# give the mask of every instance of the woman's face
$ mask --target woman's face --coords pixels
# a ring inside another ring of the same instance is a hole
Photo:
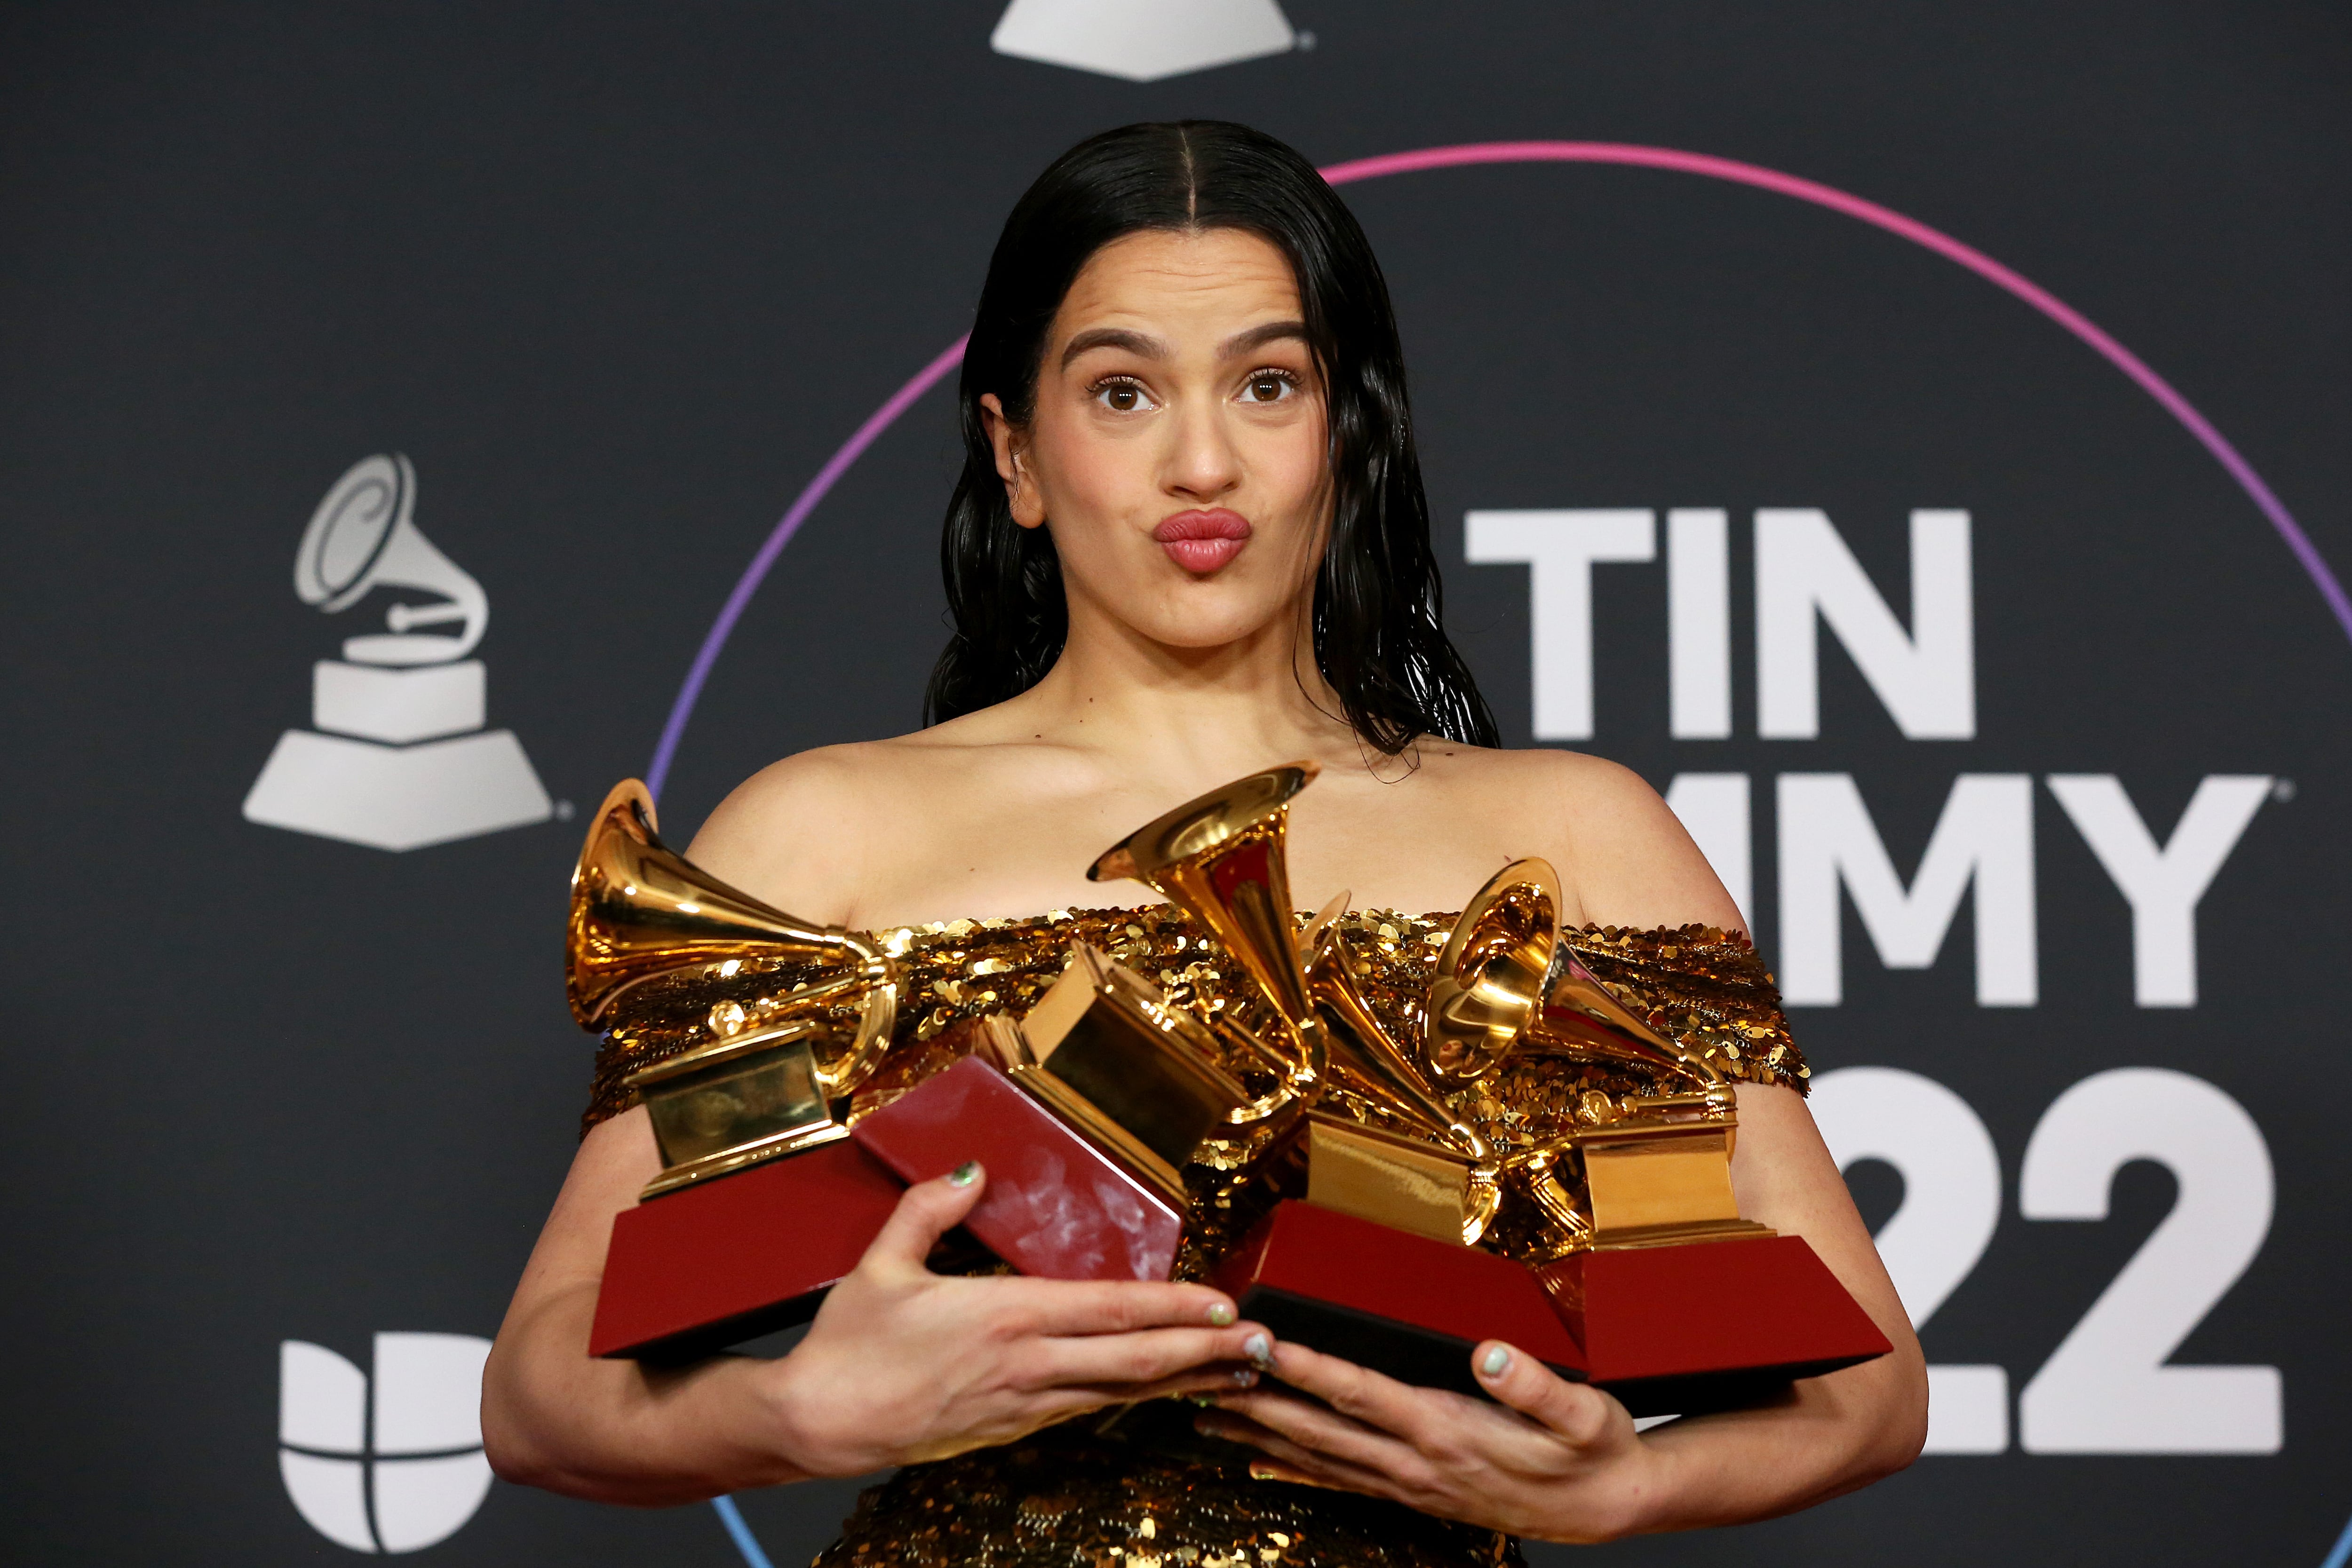
[[[1240,230],[1142,231],[1109,244],[1089,259],[1066,297],[1044,344],[1032,421],[1024,430],[1008,428],[995,396],[983,399],[1016,522],[1050,528],[1069,592],[1074,632],[1090,612],[1103,613],[1165,646],[1204,649],[1225,645],[1274,626],[1294,627],[1327,542],[1331,506],[1325,392],[1305,334],[1298,292],[1286,256],[1267,241]]]

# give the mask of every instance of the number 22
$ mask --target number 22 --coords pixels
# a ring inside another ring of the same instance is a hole
[[[2123,1067],[2077,1082],[2044,1112],[2029,1141],[2021,1175],[2020,1212],[2030,1220],[2104,1220],[2115,1173],[2130,1159],[2153,1159],[2173,1172],[2180,1193],[2171,1212],[2074,1327],[2018,1397],[2021,1447],[2034,1453],[2273,1453],[2283,1445],[2283,1381],[2274,1366],[2167,1366],[2166,1359],[2238,1280],[2259,1251],[2271,1222],[2275,1182],[2264,1139],[2244,1109],[2211,1083],[2169,1070]],[[1916,1327],[1921,1327],[1976,1266],[1999,1223],[2000,1161],[1982,1122],[1959,1096],[1929,1078],[1897,1069],[1864,1066],[1822,1074],[1811,1095],[1814,1115],[1842,1170],[1864,1157],[1886,1160],[1903,1176],[1905,1197],[1876,1237],[1880,1250]],[[2007,1373],[1999,1366],[1930,1366],[1930,1453],[1990,1453],[2009,1447]]]

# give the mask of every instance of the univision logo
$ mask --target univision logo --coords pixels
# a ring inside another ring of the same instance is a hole
[[[279,1469],[288,1494],[304,1519],[329,1540],[356,1552],[396,1553],[422,1550],[455,1534],[478,1509],[493,1478],[482,1448],[478,1415],[482,1371],[491,1343],[471,1335],[428,1333],[380,1333],[374,1336],[373,1378],[337,1353],[310,1342],[283,1341],[280,1358]]]

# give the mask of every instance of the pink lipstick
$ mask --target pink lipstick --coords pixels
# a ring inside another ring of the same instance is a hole
[[[1239,554],[1253,532],[1247,519],[1230,510],[1218,508],[1181,512],[1163,519],[1153,531],[1152,538],[1162,546],[1171,560],[1191,573],[1206,576],[1223,568]]]

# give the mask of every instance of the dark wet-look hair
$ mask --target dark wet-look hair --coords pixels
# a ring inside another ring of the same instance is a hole
[[[1335,517],[1316,583],[1312,617],[1315,660],[1355,730],[1370,746],[1393,756],[1422,733],[1488,747],[1499,744],[1492,714],[1442,625],[1442,592],[1412,430],[1400,340],[1383,276],[1359,224],[1314,167],[1287,145],[1236,123],[1139,123],[1094,136],[1057,158],[1014,205],[992,257],[960,377],[960,416],[966,459],[946,517],[940,557],[954,632],[936,664],[927,694],[926,722],[940,722],[1011,698],[1041,680],[1062,651],[1068,625],[1061,571],[1049,531],[1014,523],[980,402],[993,392],[1016,427],[1030,422],[1045,339],[1066,294],[1088,259],[1107,244],[1137,231],[1246,230],[1286,256],[1300,296],[1307,335],[1326,387]]]

